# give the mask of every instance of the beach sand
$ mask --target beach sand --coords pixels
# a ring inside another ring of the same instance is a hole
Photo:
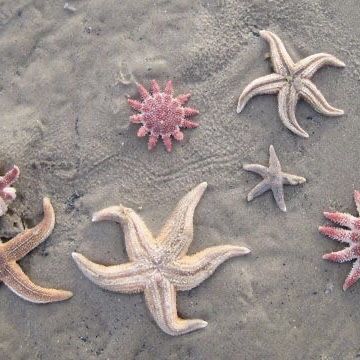
[[[62,1],[8,0],[0,4],[0,55],[2,64],[0,78],[0,174],[14,163],[21,168],[21,176],[16,185],[18,197],[0,223],[2,238],[7,239],[26,227],[31,227],[42,219],[42,198],[49,195],[56,211],[57,223],[52,235],[20,262],[25,272],[39,285],[74,291],[73,298],[65,302],[43,305],[31,304],[19,298],[4,285],[0,285],[0,359],[170,359],[354,359],[360,356],[360,282],[345,292],[342,287],[352,263],[336,264],[322,260],[321,255],[344,246],[319,234],[318,226],[326,223],[322,211],[337,210],[356,214],[352,191],[360,188],[359,97],[360,81],[360,7],[357,0],[261,0],[247,1],[225,0],[178,1],[110,0],[72,1],[75,12],[64,9]],[[142,295],[124,295],[102,290],[83,276],[71,258],[71,252],[78,251],[96,262],[108,265],[127,262],[122,230],[116,223],[91,223],[92,212],[119,203],[137,210],[155,235],[179,199],[202,180],[210,183],[194,215],[195,232],[190,254],[212,245],[231,244],[247,246],[253,251],[249,256],[229,260],[198,288],[177,294],[179,315],[185,318],[201,318],[210,323],[205,329],[179,337],[171,337],[160,330],[149,314]],[[345,110],[345,116],[334,118],[323,117],[302,101],[296,109],[299,122],[311,137],[303,140],[286,129],[278,118],[276,96],[259,96],[250,101],[241,114],[236,113],[237,100],[244,87],[255,78],[271,73],[267,43],[258,36],[261,29],[271,30],[280,37],[295,60],[320,52],[331,53],[346,63],[346,69],[324,68],[314,76],[314,82],[332,105]],[[150,79],[157,79],[162,87],[168,79],[173,79],[175,94],[193,93],[189,105],[200,110],[198,129],[184,131],[185,139],[168,154],[160,141],[154,151],[147,152],[147,139],[135,137],[139,125],[129,124],[129,116],[134,114],[127,104],[127,96],[137,98],[136,81],[149,87]],[[261,179],[242,170],[243,163],[267,164],[269,144],[274,145],[284,170],[307,178],[307,184],[286,188],[287,213],[280,212],[269,192],[247,204],[246,195]]]

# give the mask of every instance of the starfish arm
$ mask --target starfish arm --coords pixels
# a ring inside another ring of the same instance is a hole
[[[268,180],[263,180],[258,184],[248,193],[247,197],[247,201],[252,201],[254,198],[259,196],[270,189],[270,184]]]
[[[237,113],[240,113],[251,98],[258,95],[267,94],[275,94],[279,92],[282,87],[286,85],[286,81],[283,75],[276,74],[271,74],[259,78],[254,80],[247,85],[241,94],[238,101],[237,109]]]
[[[148,145],[148,150],[153,150],[155,148],[158,141],[158,136],[150,134],[152,135],[149,136]]]
[[[2,245],[4,255],[7,260],[12,260],[16,261],[20,259],[45,240],[49,236],[53,229],[55,224],[55,215],[54,210],[49,199],[45,197],[43,200],[44,218],[39,224],[32,228],[24,231],[16,236],[11,240]]]
[[[163,135],[162,138],[164,144],[167,151],[170,152],[172,151],[172,141],[170,135],[168,136]]]
[[[59,290],[55,289],[43,288],[33,283],[28,277],[22,270],[18,264],[14,260],[5,265],[2,271],[1,280],[15,293],[22,298],[28,301],[35,303],[45,303],[61,301],[68,299],[74,295],[69,291]]]
[[[324,257],[321,258],[331,261],[341,263],[352,260],[358,257],[358,255],[354,253],[353,249],[350,247],[348,247],[340,251],[334,252],[329,253],[322,256]]]
[[[259,35],[269,43],[272,63],[274,69],[276,73],[283,75],[288,75],[295,65],[293,61],[287,51],[283,43],[278,36],[273,33],[269,31],[262,30]]]
[[[282,172],[281,175],[283,179],[283,184],[288,185],[297,185],[302,184],[306,182],[306,178],[299,176]]]
[[[112,266],[106,266],[94,263],[81,254],[73,252],[72,256],[78,267],[85,276],[91,281],[102,288],[112,291],[124,293],[137,293],[144,290],[146,283],[146,275],[148,275],[152,272],[147,264],[139,262],[132,262],[124,264]]]
[[[360,216],[360,192],[358,191],[354,191],[354,199],[356,204],[357,210]]]
[[[271,186],[271,189],[273,193],[274,198],[278,206],[281,210],[281,211],[285,212],[287,211],[285,202],[284,197],[283,184],[276,184]]]
[[[133,109],[137,111],[141,111],[142,107],[142,103],[136,100],[132,99],[128,99],[128,103]]]
[[[12,187],[7,187],[1,190],[0,191],[0,197],[6,202],[10,202],[14,200],[15,200],[16,196],[16,189]]]
[[[160,87],[156,80],[152,80],[151,83],[151,90],[152,94],[155,94],[160,92]]]
[[[268,176],[268,168],[267,168],[264,166],[257,164],[247,164],[243,165],[243,167],[244,170],[256,173],[264,178],[267,176]]]
[[[193,218],[195,209],[203,194],[207,186],[206,181],[197,186],[183,197],[179,202],[161,230],[159,235],[157,238],[157,243],[168,260],[173,260],[183,255],[185,255],[193,239]]]
[[[317,87],[310,80],[304,79],[302,81],[302,86],[299,92],[301,97],[302,97],[318,112],[328,116],[339,116],[344,114],[344,111],[336,108],[330,105]]]
[[[300,136],[306,138],[310,137],[300,126],[298,123],[295,115],[296,107],[298,100],[298,95],[294,87],[290,85],[286,85],[279,91],[278,98],[278,107],[280,118],[285,127],[286,127],[291,131]]]
[[[172,80],[168,80],[168,82],[166,84],[164,91],[165,93],[172,96],[174,91],[173,89],[173,85]]]
[[[242,256],[251,253],[249,249],[245,247],[226,245],[221,246],[216,246],[208,248],[191,256],[186,256],[168,265],[164,275],[168,278],[171,283],[179,290],[189,290],[197,286],[213,274],[217,267],[227,260],[233,257]]]
[[[320,225],[319,230],[322,234],[340,242],[351,244],[354,242],[359,242],[360,240],[360,235],[350,230],[346,230],[341,228],[337,228],[328,226],[321,226]]]
[[[10,186],[17,181],[18,178],[20,174],[20,172],[19,168],[15,165],[2,177],[0,177],[0,188],[1,190],[5,188],[6,187]]]
[[[154,253],[155,249],[155,241],[150,231],[140,217],[131,209],[120,205],[118,206],[114,206],[103,209],[93,214],[92,222],[96,222],[105,220],[118,222],[122,225],[124,233],[126,250],[130,260],[134,261],[138,259],[150,258]]]
[[[139,84],[137,84],[138,91],[142,99],[144,99],[148,97],[149,95],[149,93],[143,85]]]
[[[319,53],[307,57],[301,60],[295,64],[294,74],[299,74],[303,78],[309,79],[322,67],[328,65],[338,67],[345,67],[345,64],[334,56],[326,53]]]
[[[270,167],[273,171],[280,172],[281,170],[281,165],[279,160],[277,156],[274,148],[273,145],[270,145],[269,150],[270,157],[269,158],[269,169]]]
[[[323,212],[324,216],[329,220],[335,223],[348,228],[352,229],[356,228],[360,226],[360,219],[359,219],[355,217],[350,214],[337,212]]]
[[[352,269],[349,274],[344,283],[343,288],[344,291],[354,284],[360,277],[360,261],[358,258],[354,263]]]
[[[176,97],[176,100],[181,104],[179,105],[183,105],[187,103],[191,96],[191,94],[189,93],[187,94],[182,94]]]
[[[176,291],[174,286],[166,278],[159,276],[161,277],[154,277],[148,284],[144,292],[147,306],[155,321],[162,330],[168,334],[173,336],[185,334],[205,327],[207,326],[207,322],[199,319],[189,319],[187,320],[179,318],[177,314],[176,301]]]

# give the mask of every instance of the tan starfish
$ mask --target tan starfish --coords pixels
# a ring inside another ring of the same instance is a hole
[[[92,262],[79,253],[72,253],[73,258],[84,275],[93,282],[103,288],[113,291],[124,293],[131,293],[144,292],[146,305],[159,327],[165,332],[171,335],[179,335],[203,328],[208,324],[204,321],[199,319],[184,320],[178,317],[176,305],[176,290],[189,290],[197,286],[211,275],[219,265],[229,258],[247,254],[251,251],[244,247],[228,245],[210,247],[193,255],[186,255],[193,238],[193,216],[195,208],[207,186],[205,182],[199,185],[182,198],[156,238],[151,233],[142,220],[132,209],[121,206],[115,206],[104,209],[94,214],[93,221],[110,220],[118,222],[122,225],[125,237],[125,245],[130,261],[124,264],[112,266],[104,266]]]
[[[298,123],[295,115],[296,107],[299,98],[303,98],[318,112],[328,116],[336,116],[343,115],[343,110],[332,107],[326,100],[322,94],[311,80],[310,80],[317,70],[326,65],[330,65],[343,68],[345,64],[332,55],[324,53],[320,53],[309,56],[295,63],[288,54],[282,41],[273,32],[262,30],[260,34],[269,44],[274,73],[256,79],[246,86],[239,98],[237,112],[240,113],[250,99],[256,95],[267,94],[278,94],[278,109],[281,120],[288,129],[298,135],[306,138],[309,137],[308,133],[302,129]]]
[[[270,155],[269,162],[269,167],[257,164],[246,164],[242,166],[244,170],[256,173],[264,178],[263,180],[250,191],[247,197],[247,201],[252,201],[256,197],[262,195],[265,191],[271,190],[275,200],[280,209],[285,212],[287,211],[284,196],[284,191],[283,189],[284,185],[298,185],[306,182],[305,178],[295,175],[283,172],[281,166],[280,162],[277,156],[273,145],[270,145],[269,151]]]
[[[47,238],[53,230],[55,222],[55,216],[53,208],[48,198],[44,198],[43,202],[44,214],[43,220],[33,228],[27,229],[12,239],[5,243],[0,243],[0,280],[11,290],[23,299],[36,303],[45,303],[65,300],[71,297],[72,293],[68,291],[44,288],[34,284],[22,270],[16,262],[18,261]]]

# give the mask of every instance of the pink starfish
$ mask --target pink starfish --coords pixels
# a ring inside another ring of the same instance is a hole
[[[323,259],[341,263],[355,259],[352,269],[343,286],[343,290],[345,290],[354,284],[360,277],[360,217],[355,217],[347,213],[333,212],[334,213],[324,212],[324,216],[331,221],[349,229],[324,226],[319,227],[319,231],[324,234],[335,240],[349,244],[350,246],[340,251],[330,253],[323,256]],[[354,197],[358,212],[360,216],[360,191],[354,191]]]
[[[189,100],[191,94],[186,94],[180,95],[175,98],[173,96],[173,87],[171,79],[168,81],[163,92],[160,91],[160,87],[156,81],[152,79],[151,86],[151,94],[139,83],[138,90],[143,101],[142,102],[132,99],[128,99],[129,105],[135,110],[141,113],[130,117],[132,123],[141,123],[142,125],[138,131],[137,136],[144,137],[148,132],[150,135],[147,149],[151,150],[156,146],[159,136],[161,136],[166,148],[169,153],[172,149],[171,135],[180,142],[183,138],[183,134],[179,128],[196,128],[199,124],[186,119],[189,117],[199,114],[198,110],[181,106]]]
[[[20,172],[19,168],[15,165],[2,177],[0,177],[0,216],[4,215],[6,213],[8,206],[8,204],[15,200],[16,196],[16,189],[11,187],[10,186],[17,181],[17,180],[19,176]]]

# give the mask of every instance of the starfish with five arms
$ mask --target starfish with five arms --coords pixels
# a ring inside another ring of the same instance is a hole
[[[263,177],[263,180],[248,193],[247,200],[249,201],[269,190],[272,190],[272,192],[277,204],[282,211],[286,212],[286,207],[284,197],[283,185],[296,185],[301,184],[306,182],[306,179],[302,177],[282,172],[281,165],[277,156],[274,149],[272,144],[269,149],[270,155],[269,164],[269,168],[258,164],[247,164],[243,166],[244,170],[253,172],[258,174]]]
[[[347,213],[333,212],[324,212],[324,216],[331,221],[345,228],[337,228],[329,226],[320,226],[319,231],[323,234],[331,238],[349,245],[348,247],[340,251],[330,253],[323,255],[323,259],[341,263],[347,261],[356,259],[350,273],[346,279],[343,286],[343,290],[345,290],[354,284],[360,277],[360,217],[355,217]],[[360,191],[354,191],[354,197],[358,213],[360,214]]]
[[[297,121],[295,113],[298,100],[302,98],[306,101],[318,112],[328,116],[336,116],[343,115],[343,110],[332,107],[312,81],[310,80],[317,70],[326,65],[330,65],[343,68],[345,64],[332,55],[325,53],[320,53],[309,56],[295,63],[286,50],[284,45],[277,35],[269,31],[262,30],[259,35],[269,43],[274,73],[258,78],[246,86],[239,98],[237,112],[240,113],[251,98],[257,95],[266,94],[278,94],[278,108],[281,121],[289,130],[298,135],[305,138],[309,137],[308,133],[301,128]]]
[[[48,198],[44,198],[43,202],[44,214],[43,220],[33,228],[25,230],[12,239],[5,243],[0,243],[0,280],[11,290],[19,296],[24,299],[34,303],[47,303],[65,300],[71,297],[72,293],[67,291],[45,288],[40,287],[32,282],[16,262],[22,258],[46,239],[51,233],[54,227],[55,221],[55,216],[53,208]]]
[[[16,196],[16,189],[10,186],[16,182],[20,174],[20,172],[19,168],[15,165],[2,177],[0,177],[0,216],[4,215],[7,211],[8,207],[8,204],[15,200]]]
[[[121,265],[105,266],[94,263],[79,253],[72,253],[73,258],[84,275],[93,282],[103,288],[120,293],[133,293],[144,292],[146,304],[151,314],[160,328],[169,335],[180,335],[205,327],[208,323],[199,319],[183,319],[178,317],[176,303],[176,291],[189,290],[197,286],[211,275],[219,265],[229,258],[247,254],[251,251],[245,247],[230,245],[225,245],[210,247],[193,255],[186,255],[193,238],[193,217],[195,208],[207,186],[205,182],[200,184],[182,198],[156,238],[151,233],[141,218],[131,209],[121,205],[107,208],[93,214],[93,221],[110,220],[118,222],[122,225],[125,237],[125,245],[130,262]]]

